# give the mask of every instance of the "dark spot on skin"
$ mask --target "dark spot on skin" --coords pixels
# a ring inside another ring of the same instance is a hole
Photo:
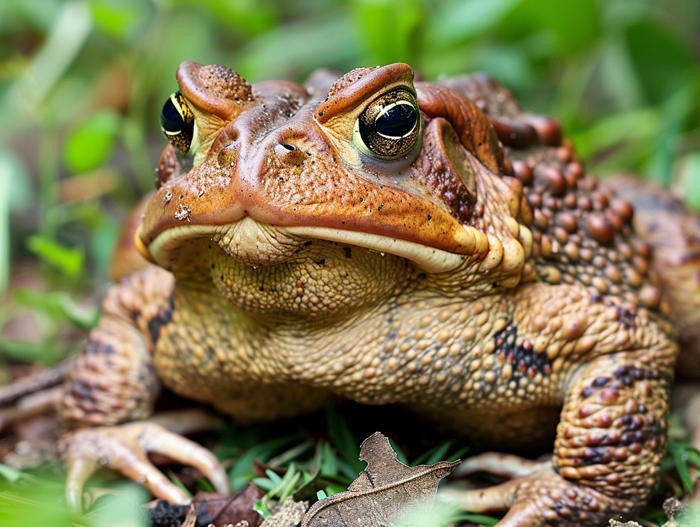
[[[326,261],[325,258],[322,258],[315,263],[319,264],[317,265],[324,266]]]
[[[593,380],[593,382],[582,390],[581,395],[583,398],[587,398],[594,394],[598,390],[596,389],[607,387],[611,380],[610,378],[601,376]],[[615,386],[613,382],[613,388],[618,388],[618,386]]]
[[[75,378],[71,383],[70,388],[70,393],[75,397],[79,399],[92,399],[94,388],[86,383],[85,381],[79,378]]]
[[[533,377],[537,372],[546,375],[551,372],[551,364],[547,357],[546,353],[537,353],[531,343],[525,340],[521,345],[517,345],[518,329],[510,320],[505,327],[495,333],[492,338],[495,345],[495,352],[499,359],[505,362],[512,364],[513,378],[515,380],[522,376]]]
[[[378,212],[382,210],[384,208],[384,204],[380,204],[377,209]]]
[[[169,299],[168,304],[165,308],[161,308],[158,312],[148,323],[149,334],[151,338],[151,342],[155,347],[160,335],[160,329],[171,321],[174,307],[174,297],[172,294]]]
[[[432,217],[431,215],[428,215],[427,218],[429,221],[433,218]]]
[[[361,197],[360,196],[359,200],[361,203],[365,200]]]
[[[90,340],[85,344],[83,352],[87,355],[111,355],[116,353],[116,351],[112,345]]]
[[[343,247],[343,250],[346,258],[351,258],[352,256],[352,252],[350,247]]]
[[[306,247],[311,246],[313,242],[309,240],[310,241],[305,242],[303,245]]]
[[[215,264],[212,263],[211,265],[211,269],[215,269]]]
[[[582,465],[606,464],[612,461],[612,456],[608,448],[602,447],[597,447],[595,448],[585,448],[585,449],[581,458],[583,462]]]
[[[325,114],[323,113],[325,112],[321,111],[319,113],[318,111],[318,116],[321,117]]]
[[[581,395],[583,398],[587,398],[594,394],[595,392],[595,388],[591,386],[588,386],[582,390]]]
[[[650,379],[654,377],[653,372],[644,369],[629,365],[624,365],[617,368],[613,373],[615,379],[612,384],[613,388],[617,389],[623,386],[631,387],[638,381],[645,379]]]
[[[619,321],[628,329],[632,329],[636,327],[636,312],[627,309],[620,306],[612,305],[611,303],[612,307],[615,307],[618,313]]]

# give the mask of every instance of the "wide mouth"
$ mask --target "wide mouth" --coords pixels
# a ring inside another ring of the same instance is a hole
[[[464,262],[466,255],[453,253],[418,243],[381,235],[317,226],[270,226],[247,217],[237,222],[224,225],[179,225],[162,231],[147,247],[140,239],[140,228],[136,233],[137,246],[147,258],[166,268],[175,268],[182,262],[184,247],[188,242],[199,239],[208,239],[217,244],[231,256],[253,267],[276,264],[289,260],[303,246],[310,241],[319,240],[368,249],[375,252],[394,255],[410,261],[423,271],[430,273],[443,273],[453,271]],[[471,228],[465,227],[464,238],[475,237]],[[197,256],[189,253],[184,260],[191,261]],[[472,239],[471,246],[478,242]]]

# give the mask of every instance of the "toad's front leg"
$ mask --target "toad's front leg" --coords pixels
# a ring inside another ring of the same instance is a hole
[[[67,464],[67,499],[73,508],[80,508],[83,485],[99,467],[107,467],[120,472],[131,479],[143,483],[157,497],[174,502],[186,502],[186,495],[153,466],[148,457],[148,452],[163,454],[180,462],[197,467],[210,479],[219,492],[229,492],[228,478],[216,458],[208,450],[153,422],[143,421],[151,416],[155,399],[160,389],[160,383],[151,359],[151,352],[159,337],[161,328],[170,322],[174,281],[171,274],[159,268],[150,267],[127,277],[108,291],[103,304],[103,316],[92,331],[81,355],[70,372],[59,407],[59,415],[66,428],[74,430],[64,434],[59,445]],[[179,431],[193,427],[186,424]],[[201,427],[201,423],[193,423],[195,428]]]
[[[633,352],[621,352],[597,358],[584,366],[568,381],[567,394],[557,431],[553,460],[540,466],[530,465],[530,474],[512,472],[516,477],[500,485],[486,489],[454,493],[462,508],[476,512],[509,511],[498,526],[603,525],[611,518],[628,518],[645,503],[655,482],[666,439],[668,394],[673,370],[674,345],[660,336],[661,342],[647,349]],[[508,473],[509,467],[493,470],[493,456],[483,458],[490,463],[484,469],[493,472]]]

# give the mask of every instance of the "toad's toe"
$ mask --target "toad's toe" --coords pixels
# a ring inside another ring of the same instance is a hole
[[[178,462],[198,468],[212,483],[218,492],[230,493],[230,485],[225,472],[213,454],[199,445],[156,424],[148,422],[136,422],[119,426],[81,429],[66,436],[61,440],[60,449],[66,461],[67,471],[66,496],[70,507],[75,510],[81,508],[83,487],[85,483],[98,468],[106,467],[119,472],[130,479],[144,485],[156,497],[174,503],[186,503],[189,496],[165,477],[148,459],[148,453],[156,453],[168,456]]]

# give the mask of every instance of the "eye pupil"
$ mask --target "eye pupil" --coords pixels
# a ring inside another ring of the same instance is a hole
[[[183,96],[179,92],[175,92],[165,102],[162,109],[160,119],[161,129],[166,137],[175,148],[184,154],[189,152],[193,137],[194,131],[194,116]]]
[[[355,123],[354,135],[356,143],[362,152],[370,156],[388,160],[397,159],[413,152],[420,141],[421,129],[421,119],[415,94],[407,89],[400,88],[381,95],[368,104]]]
[[[390,107],[379,115],[375,122],[375,128],[376,132],[383,136],[393,138],[400,138],[405,136],[413,130],[417,123],[416,112],[413,106],[407,102],[401,102]]]
[[[161,128],[167,132],[179,132],[183,130],[185,123],[182,115],[178,111],[171,98],[168,98],[163,106],[160,118]]]

